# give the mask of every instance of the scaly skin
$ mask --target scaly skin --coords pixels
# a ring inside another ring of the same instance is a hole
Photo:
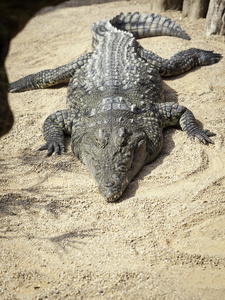
[[[164,59],[153,53],[142,48],[134,37],[139,38],[156,35],[171,35],[183,38],[189,39],[188,35],[176,24],[169,19],[159,16],[135,13],[125,15],[121,14],[110,21],[99,22],[92,26],[94,51],[83,56],[69,64],[51,70],[47,70],[28,76],[10,84],[10,92],[16,92],[38,88],[43,88],[70,80],[68,88],[67,101],[67,109],[52,114],[44,122],[44,136],[46,143],[39,150],[47,150],[47,156],[64,151],[64,132],[72,135],[72,152],[86,165],[97,182],[101,193],[109,203],[118,200],[129,183],[144,165],[154,160],[161,151],[163,140],[162,129],[168,126],[180,125],[181,129],[193,140],[196,136],[202,143],[213,143],[210,138],[214,133],[199,128],[191,111],[176,103],[164,103],[161,76],[169,76],[181,74],[195,66],[210,64],[218,62],[221,56],[212,52],[192,48],[178,53],[168,59]]]

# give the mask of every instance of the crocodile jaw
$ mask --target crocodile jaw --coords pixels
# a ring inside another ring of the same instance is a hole
[[[123,190],[121,190],[116,193],[114,193],[110,191],[107,191],[109,192],[105,195],[101,193],[103,197],[104,197],[107,202],[115,202],[122,196],[123,192]]]
[[[129,182],[126,178],[122,184],[120,183],[114,185],[110,187],[107,186],[109,185],[104,185],[104,183],[100,183],[99,186],[99,190],[101,194],[105,199],[108,202],[116,202],[122,195],[125,189],[129,183]]]

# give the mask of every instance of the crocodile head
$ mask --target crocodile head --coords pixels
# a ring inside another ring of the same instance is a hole
[[[147,136],[145,132],[140,130],[135,130],[122,127],[118,127],[111,130],[102,128],[94,132],[88,132],[84,135],[80,144],[79,153],[79,157],[86,165],[97,182],[99,187],[99,190],[102,195],[108,202],[112,202],[118,200],[129,183],[139,171],[146,162],[147,156],[146,143],[147,145]]]

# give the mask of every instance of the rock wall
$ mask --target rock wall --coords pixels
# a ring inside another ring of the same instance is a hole
[[[7,95],[8,91],[8,80],[4,64],[8,51],[11,39],[19,32],[23,29],[26,24],[38,11],[44,7],[61,3],[64,0],[46,0],[34,1],[20,0],[19,2],[16,0],[10,0],[6,1],[1,1],[0,4],[0,137],[8,132],[12,128],[14,119],[12,112],[8,103],[8,99]]]
[[[187,16],[188,18],[193,19],[205,18],[207,13],[209,4],[209,0],[184,0],[183,3],[183,5],[182,12],[185,17]]]
[[[211,0],[210,3],[206,19],[206,34],[209,35],[214,34],[218,34],[225,35],[225,0]]]
[[[209,35],[214,34],[218,34],[225,35],[225,0],[167,0],[150,0],[150,7],[154,13],[158,13],[164,10],[173,9],[182,10],[183,16],[188,18],[194,20],[201,18],[206,18],[206,34]]]
[[[150,0],[150,9],[156,13],[158,13],[164,10],[173,9],[175,9],[182,10],[183,0]]]

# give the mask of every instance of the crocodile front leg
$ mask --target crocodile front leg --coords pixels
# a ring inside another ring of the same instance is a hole
[[[79,58],[65,65],[58,67],[54,69],[50,69],[44,70],[34,74],[29,75],[16,81],[11,83],[9,86],[9,92],[20,92],[29,90],[46,88],[60,83],[64,83],[69,82],[70,78],[72,78],[77,70],[87,63],[88,59],[91,57],[92,53],[87,53]]]
[[[69,110],[62,110],[56,112],[52,114],[48,117],[47,118],[44,123],[43,128],[44,139],[46,140],[46,144],[45,144],[38,149],[39,150],[48,150],[47,155],[48,156],[50,156],[55,152],[58,156],[60,153],[65,151],[64,142],[64,133],[66,133],[71,134],[72,130],[73,117],[72,116]]]
[[[216,135],[208,130],[204,130],[198,127],[196,120],[193,114],[190,110],[185,107],[173,102],[168,102],[166,103],[159,104],[159,111],[164,123],[164,127],[178,125],[180,125],[181,129],[186,133],[191,140],[194,140],[195,137],[205,144],[208,142],[213,144],[214,143],[210,138],[210,137]]]

